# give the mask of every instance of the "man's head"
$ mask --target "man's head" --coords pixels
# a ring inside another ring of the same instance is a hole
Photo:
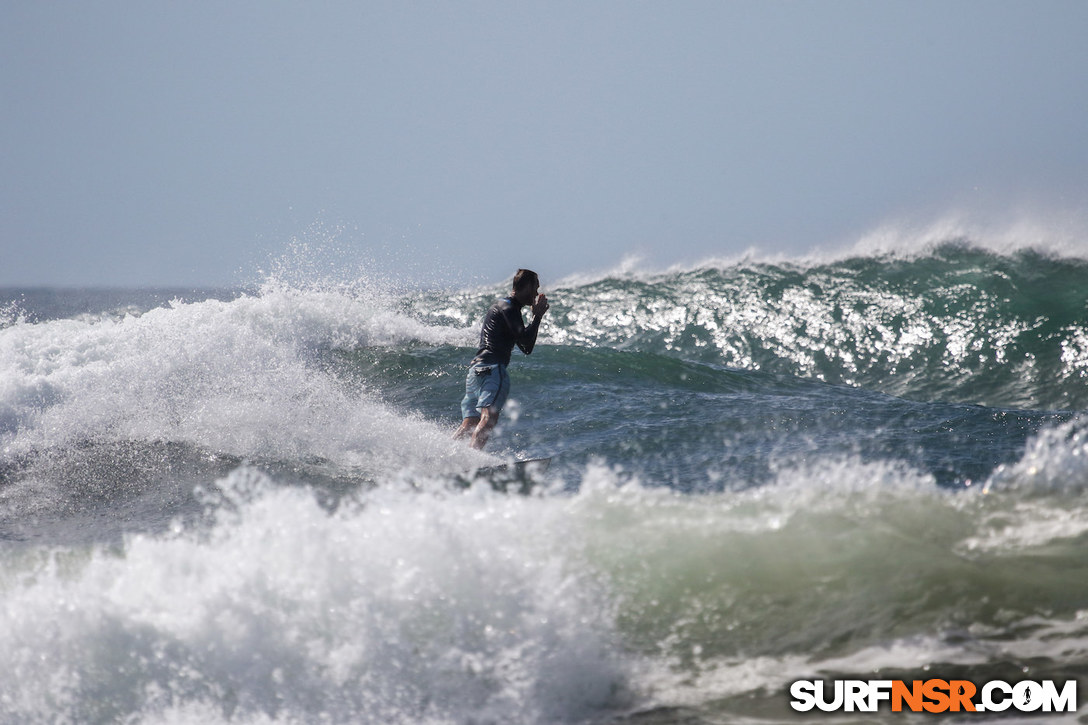
[[[531,304],[538,294],[539,286],[539,279],[537,274],[531,270],[523,269],[518,269],[513,278],[512,291],[515,299],[525,305]]]

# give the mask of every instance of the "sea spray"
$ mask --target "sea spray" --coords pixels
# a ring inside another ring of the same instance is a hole
[[[559,284],[535,354],[515,357],[510,370],[517,415],[503,415],[487,454],[450,441],[478,319],[503,287],[397,293],[382,284],[272,281],[262,287],[212,295],[105,294],[92,306],[76,293],[26,294],[0,331],[0,698],[0,722],[277,723],[317,722],[552,723],[791,721],[787,686],[798,678],[1084,679],[1088,660],[1084,422],[1085,268],[1081,257],[960,242],[804,260],[750,258],[658,273],[629,270]],[[552,457],[547,475],[531,477],[531,496],[503,495],[471,482],[476,468],[526,456]]]
[[[8,562],[2,640],[11,656],[0,667],[0,681],[26,683],[0,703],[4,722],[111,722],[137,716],[152,721],[181,702],[223,722],[266,716],[278,722],[574,722],[619,703],[624,691],[623,667],[611,642],[610,609],[585,571],[573,568],[562,502],[504,496],[486,491],[434,495],[385,488],[346,502],[331,514],[305,489],[278,486],[255,469],[241,468],[203,495],[209,514],[205,527],[152,536],[130,536],[121,551],[93,549],[75,561],[60,551],[40,561]]]
[[[377,443],[366,422],[383,419],[410,439],[426,435],[424,425],[413,433],[370,396],[350,397],[335,379],[314,372],[315,355],[319,350],[347,346],[385,346],[418,339],[440,342],[462,339],[461,331],[431,328],[379,306],[329,294],[280,291],[257,297],[243,296],[230,302],[179,303],[118,319],[66,320],[8,328],[0,345],[0,362],[10,374],[5,377],[5,444],[9,453],[68,446],[81,441],[126,439],[182,441],[232,454],[274,456],[334,455],[367,438]]]
[[[448,487],[439,478],[414,486],[393,482],[343,499],[332,511],[304,487],[285,486],[252,467],[240,468],[200,493],[204,516],[161,533],[128,536],[121,547],[62,548],[5,559],[3,570],[4,609],[0,637],[9,656],[0,667],[0,681],[27,683],[0,700],[3,721],[162,722],[198,714],[209,722],[587,722],[637,709],[715,701],[741,712],[754,695],[773,699],[789,680],[814,673],[985,666],[995,656],[1042,673],[1061,673],[1081,661],[1088,638],[1078,606],[1088,592],[1067,574],[1080,560],[1075,533],[1060,527],[1058,502],[1028,511],[1014,492],[951,492],[900,466],[842,461],[780,471],[778,484],[732,493],[685,495],[623,479],[607,467],[588,468],[578,493],[549,492],[524,497]],[[1028,516],[1052,535],[993,542],[1000,513]],[[1060,651],[1046,643],[1062,636]]]

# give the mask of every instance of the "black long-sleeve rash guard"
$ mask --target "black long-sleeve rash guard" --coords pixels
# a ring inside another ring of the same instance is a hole
[[[525,325],[522,316],[522,305],[508,297],[495,303],[486,314],[482,326],[478,351],[471,364],[476,365],[498,364],[509,365],[513,348],[515,344],[524,354],[530,355],[535,345],[541,319],[535,316],[529,326]]]

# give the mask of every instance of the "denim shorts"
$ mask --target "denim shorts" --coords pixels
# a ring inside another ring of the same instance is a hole
[[[479,418],[483,408],[491,408],[497,413],[505,405],[509,392],[509,379],[505,364],[484,364],[469,367],[466,379],[466,392],[461,404],[463,418]]]

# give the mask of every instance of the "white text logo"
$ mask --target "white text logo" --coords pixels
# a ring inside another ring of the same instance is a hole
[[[818,709],[822,711],[875,712],[886,704],[892,712],[999,712],[1011,709],[1021,712],[1075,712],[1077,707],[1076,680],[1066,681],[1060,686],[1052,680],[1016,682],[990,681],[979,687],[967,680],[928,679],[908,682],[901,680],[838,680],[831,682],[802,680],[793,683],[790,689],[792,709],[802,712]]]

